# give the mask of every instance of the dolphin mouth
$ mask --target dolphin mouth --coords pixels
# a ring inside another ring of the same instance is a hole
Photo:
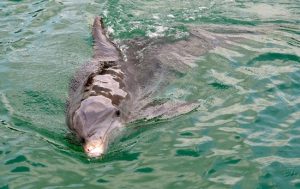
[[[92,158],[94,158],[102,156],[105,152],[106,146],[103,140],[99,139],[100,140],[94,140],[86,142],[84,146],[84,150],[87,155],[88,156]]]

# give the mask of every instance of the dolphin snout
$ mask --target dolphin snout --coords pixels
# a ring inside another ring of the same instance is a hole
[[[87,155],[92,158],[97,157],[99,157],[104,154],[105,150],[105,146],[103,141],[100,138],[99,140],[95,140],[87,142],[86,143],[84,146],[84,150]]]

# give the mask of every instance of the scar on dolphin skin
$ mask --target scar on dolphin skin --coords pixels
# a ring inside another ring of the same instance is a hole
[[[124,128],[127,123],[140,119],[151,119],[156,117],[169,118],[192,111],[198,106],[198,102],[170,102],[152,103],[154,98],[157,93],[189,65],[184,60],[195,61],[197,56],[199,56],[208,50],[212,46],[208,43],[204,44],[203,37],[192,36],[187,40],[175,42],[172,44],[165,44],[163,40],[159,39],[152,40],[150,39],[128,40],[118,45],[124,45],[128,47],[123,56],[118,47],[107,37],[102,18],[97,16],[94,20],[92,31],[94,42],[93,48],[94,52],[93,58],[82,66],[75,74],[73,79],[71,79],[67,104],[66,121],[69,128],[82,142],[85,153],[90,157],[99,157],[105,153],[112,138],[113,133]],[[177,58],[179,54],[182,58]],[[193,49],[186,48],[191,46]],[[204,45],[207,49],[203,49]]]

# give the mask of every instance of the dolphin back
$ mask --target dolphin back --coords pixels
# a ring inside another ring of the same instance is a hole
[[[110,41],[106,35],[106,34],[103,23],[102,18],[98,16],[96,16],[94,20],[92,31],[93,38],[94,40],[94,54],[93,58],[98,60],[99,61],[116,61],[120,59],[120,52],[119,50],[114,43]]]

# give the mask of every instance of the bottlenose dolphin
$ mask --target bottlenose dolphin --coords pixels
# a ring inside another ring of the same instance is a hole
[[[171,43],[166,43],[161,39],[152,40],[148,39],[130,40],[121,43],[118,45],[127,47],[121,52],[119,47],[108,38],[101,17],[95,17],[92,29],[94,54],[92,59],[81,67],[76,73],[70,84],[69,94],[66,119],[68,127],[82,142],[85,153],[90,157],[98,157],[105,153],[107,149],[111,134],[114,131],[122,128],[129,122],[139,119],[148,119],[158,117],[163,117],[167,118],[189,112],[197,107],[198,103],[174,102],[170,101],[162,102],[155,102],[152,97],[161,89],[173,78],[188,67],[192,67],[198,56],[206,52],[210,45],[204,38],[194,35],[190,36],[188,40],[183,40]]]

